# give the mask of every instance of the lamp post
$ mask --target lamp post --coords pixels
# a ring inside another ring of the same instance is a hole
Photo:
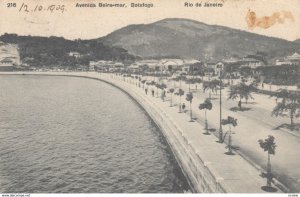
[[[223,141],[223,137],[222,122],[222,77],[221,79],[222,73],[222,69],[220,68],[219,76],[220,82],[220,99],[219,97],[220,101],[219,102],[220,106],[220,110],[219,125],[219,143],[222,143]]]
[[[179,95],[180,97],[179,111],[179,113],[183,112],[181,110],[181,95]],[[180,89],[178,90],[181,90],[181,74],[180,76],[180,80],[179,78],[180,84]]]

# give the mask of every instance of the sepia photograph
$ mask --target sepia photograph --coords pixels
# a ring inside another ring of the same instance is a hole
[[[300,191],[300,0],[203,0],[23,0],[0,0],[0,197],[26,197],[42,194],[153,194],[241,194],[266,195],[283,194],[290,197],[299,197]]]

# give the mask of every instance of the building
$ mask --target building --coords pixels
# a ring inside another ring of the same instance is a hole
[[[92,63],[92,66],[91,63],[89,66],[89,70],[90,72],[94,72],[95,71],[95,67]]]
[[[252,57],[247,57],[249,56],[243,58],[233,57],[232,57],[228,59],[224,59],[222,62],[227,65],[233,64],[235,65],[239,65],[241,67],[248,67],[252,69],[256,69],[257,67],[264,66],[264,62],[260,60],[256,59]]]
[[[222,72],[224,69],[224,63],[223,62],[219,62],[216,64],[215,65],[213,69],[214,69],[214,74],[217,76],[221,76]]]
[[[242,63],[241,67],[248,67],[252,69],[256,69],[256,68],[264,65],[265,64],[261,61],[253,58],[243,58],[241,61],[241,65]]]
[[[14,69],[14,61],[12,59],[8,58],[5,58],[1,60],[0,63],[0,71],[13,71]]]
[[[79,52],[69,52],[68,55],[72,57],[78,58],[82,56],[81,55]]]
[[[300,65],[300,54],[296,53],[294,53],[294,54],[281,59],[277,59],[275,62],[276,67],[277,66],[286,65]]]
[[[286,59],[288,60],[295,61],[300,61],[300,54],[296,53],[292,54],[294,55],[288,56],[287,57]]]
[[[90,61],[89,64],[90,68],[94,67],[94,70],[98,70],[107,71],[117,70],[124,69],[124,64],[120,62],[108,61],[104,60],[101,60],[97,61]]]
[[[132,64],[126,69],[129,71],[133,73],[135,73],[139,72],[141,68],[140,67],[138,64]]]
[[[153,71],[170,72],[181,71],[186,70],[183,72],[188,72],[190,68],[188,66],[199,62],[201,62],[197,60],[193,60],[173,59],[167,59],[153,60],[149,59],[151,60],[141,60],[134,63],[131,65],[136,65],[140,67],[142,71],[143,70]]]

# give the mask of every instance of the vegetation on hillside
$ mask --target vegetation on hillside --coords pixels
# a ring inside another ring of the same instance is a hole
[[[136,58],[132,55],[128,54],[128,52],[121,48],[113,47],[109,47],[102,44],[102,43],[85,40],[67,40],[62,37],[53,37],[55,36],[47,37],[25,36],[19,36],[16,34],[5,34],[0,36],[0,40],[6,43],[10,43],[17,44],[18,46],[21,60],[31,66],[38,67],[75,67],[81,65],[88,65],[89,61],[96,60],[108,60],[127,61],[131,61]],[[69,55],[70,52],[76,52],[80,53],[80,57],[77,58]]]

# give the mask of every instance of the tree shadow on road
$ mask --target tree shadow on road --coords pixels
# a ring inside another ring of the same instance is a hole
[[[241,111],[242,112],[251,110],[251,108],[243,107],[241,109],[238,107],[233,107],[229,109],[234,112]]]
[[[277,192],[277,189],[273,187],[269,186],[263,186],[260,188],[264,191],[268,192],[273,193]]]
[[[286,123],[285,123],[283,124],[282,124],[278,126],[273,129],[274,130],[286,129],[291,130],[291,125]],[[300,131],[300,123],[295,123],[293,127],[293,130],[296,131]]]
[[[250,104],[254,105],[258,103],[253,101],[249,102],[250,101],[246,102],[241,102],[244,104]]]
[[[217,130],[213,128],[208,128],[207,132],[202,133],[205,135],[211,135],[210,132],[215,132]]]

